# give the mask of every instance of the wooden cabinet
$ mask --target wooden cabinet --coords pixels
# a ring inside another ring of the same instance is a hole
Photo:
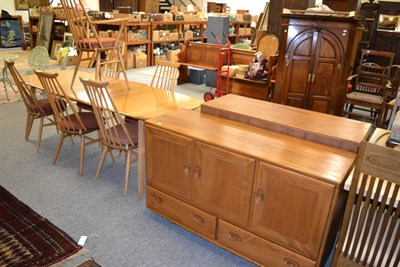
[[[146,151],[146,155],[153,160],[147,161],[147,175],[146,173],[147,184],[153,187],[162,189],[165,192],[183,200],[190,201],[192,200],[192,190],[191,169],[193,165],[194,145],[194,140],[190,138],[186,138],[182,136],[169,132],[153,128],[147,128],[149,138],[146,138],[146,145],[150,148]]]
[[[151,21],[152,27],[152,34],[151,51],[158,50],[160,54],[163,54],[166,50],[170,49],[174,50],[179,48],[182,43],[186,40],[201,42],[205,41],[204,33],[207,25],[207,21]],[[155,59],[154,57],[151,64],[155,64]]]
[[[129,6],[135,9],[135,11],[139,11],[138,8],[138,0],[109,0],[105,1],[99,1],[100,9],[100,11],[110,12],[113,10],[117,10],[119,6],[120,7],[124,7]]]
[[[240,109],[245,117],[247,113],[253,110],[256,102],[268,109],[282,110],[280,105],[233,95],[229,95],[204,104],[208,107],[207,113],[187,110],[175,111],[146,121],[146,162],[147,184],[146,203],[148,208],[208,240],[260,265],[271,266],[320,266],[324,264],[333,246],[344,202],[343,185],[354,164],[356,153],[325,145],[330,141],[317,143],[285,134],[264,129],[240,122],[233,118],[237,114],[234,110],[228,114],[218,108],[230,103],[221,104],[226,97],[240,99]],[[333,123],[340,126],[341,122],[352,128],[356,127],[356,122],[344,119],[317,113]],[[278,125],[275,117],[265,118],[265,122],[273,120],[270,124]],[[368,133],[368,127],[358,139],[365,139]],[[295,114],[298,120],[306,120],[304,115]],[[344,133],[338,135],[349,140],[353,138]],[[247,117],[246,122],[254,122],[254,118]]]
[[[284,8],[288,9],[303,10],[307,9],[309,7],[314,5],[315,1],[307,0],[270,0],[269,3],[269,11],[267,28],[268,32],[273,34],[278,37],[279,41],[280,39],[281,15]]]
[[[355,34],[357,29],[358,20],[351,18],[305,15],[296,14],[292,15],[284,14],[282,18],[282,23],[278,66],[275,90],[277,99],[274,100],[283,104],[330,114],[341,115],[344,103],[347,84],[346,79],[349,73],[349,66],[354,60],[353,50]]]
[[[395,53],[393,64],[400,65],[400,31],[394,31],[393,27],[389,28],[384,27],[380,27],[379,22],[381,16],[385,16],[389,17],[396,16],[400,16],[400,4],[397,2],[392,2],[380,1],[377,10],[375,14],[375,19],[374,21],[372,38],[370,48],[371,49],[383,51],[387,51]]]
[[[186,201],[191,201],[204,210],[213,214],[220,214],[221,218],[225,218],[240,225],[247,225],[251,194],[252,180],[255,164],[254,159],[249,158],[213,147],[178,135],[160,130],[152,127],[148,127],[147,135],[150,137],[146,139],[149,149],[145,153],[153,160],[149,160],[147,178],[148,184],[160,189]],[[225,185],[224,191],[219,191],[220,185]],[[171,153],[175,157],[170,157]]]
[[[193,202],[202,209],[213,214],[217,214],[222,218],[242,226],[246,226],[248,222],[248,218],[250,207],[250,203],[254,169],[255,165],[255,160],[245,156],[198,142],[197,141],[195,152],[195,163],[193,173],[193,179],[194,189]]]
[[[253,232],[274,242],[275,243],[288,248],[312,259],[316,260],[318,255],[317,252],[323,238],[324,228],[328,220],[329,211],[335,188],[333,185],[314,180],[306,176],[262,162],[258,166],[257,174],[255,178],[254,192],[252,200],[253,206],[250,228]],[[310,203],[314,203],[312,209],[303,210]]]
[[[228,37],[229,37],[230,42],[233,44],[244,43],[240,41],[243,39],[246,40],[251,40],[253,36],[254,32],[254,30],[251,26],[251,21],[230,21],[229,24],[229,28],[230,28]]]
[[[395,53],[395,56],[393,61],[393,65],[400,65],[400,32],[391,31],[377,30],[375,34],[375,40],[373,45],[373,49],[375,50],[382,51],[387,51]]]

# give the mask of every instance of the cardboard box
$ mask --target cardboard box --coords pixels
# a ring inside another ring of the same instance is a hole
[[[166,61],[167,60],[165,56],[166,55],[161,55],[153,57],[155,58],[155,64],[156,64],[160,61]]]
[[[168,50],[167,53],[167,57],[169,61],[174,62],[178,62],[178,55],[180,51],[179,49],[177,50]]]
[[[160,39],[160,31],[158,30],[153,30],[152,39],[154,41],[159,41]]]
[[[169,40],[178,40],[179,38],[179,33],[177,32],[170,32],[169,35]]]
[[[163,21],[173,21],[173,15],[170,13],[167,13],[163,14]]]
[[[126,67],[127,69],[134,68],[135,66],[135,55],[134,51],[128,50],[126,54]]]
[[[141,22],[141,14],[137,13],[133,14],[129,14],[129,20],[127,21],[134,22]]]
[[[142,14],[141,17],[141,21],[144,22],[148,22],[153,21],[153,17],[149,14]]]
[[[245,35],[246,33],[246,28],[239,28],[238,35]]]
[[[136,52],[134,53],[135,57],[135,66],[133,67],[138,68],[147,67],[147,55],[143,52]]]
[[[53,10],[55,18],[56,19],[66,19],[66,15],[63,8],[54,7]]]
[[[185,41],[187,39],[192,39],[193,37],[193,31],[187,30],[189,31],[185,31],[184,36]]]
[[[69,56],[67,59],[66,67],[67,66],[71,66],[76,65],[78,57],[79,56]],[[62,62],[63,62],[63,58],[59,61]]]

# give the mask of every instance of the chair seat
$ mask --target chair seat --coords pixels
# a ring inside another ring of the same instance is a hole
[[[365,93],[357,92],[352,92],[348,94],[347,95],[347,99],[354,100],[366,101],[372,103],[378,104],[382,104],[383,102],[384,101],[382,96],[369,94]]]
[[[95,115],[93,112],[78,112],[79,116],[81,117],[82,121],[86,128],[88,132],[93,131],[99,129],[99,127],[96,120]],[[82,128],[78,120],[77,119],[75,114],[70,114],[72,115],[69,115],[70,120],[64,120],[63,123],[65,127],[70,129],[73,130],[82,130]]]
[[[79,108],[91,111],[93,111],[93,107],[91,105],[82,103],[81,102],[77,102],[76,104]]]
[[[123,145],[131,144],[131,143],[123,130],[121,124],[106,130],[106,134],[105,138],[114,144]],[[138,142],[138,123],[136,122],[125,123],[131,139],[136,145]],[[115,137],[115,136],[119,137],[117,141]]]
[[[100,39],[92,38],[87,38],[79,40],[78,43],[80,47],[84,47],[89,48],[87,47],[97,48],[112,48],[114,45],[116,41],[116,39],[115,38],[103,37],[98,38]],[[100,44],[102,44],[102,47],[101,46]]]
[[[42,100],[38,100],[37,102],[40,107],[44,112],[44,115],[49,115],[53,114],[53,111],[50,103],[48,99],[40,99]],[[35,112],[37,113],[41,113],[40,109],[32,102],[30,105]]]

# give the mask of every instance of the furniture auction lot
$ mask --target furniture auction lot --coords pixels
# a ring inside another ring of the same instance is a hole
[[[147,85],[131,81],[129,81],[129,91],[126,87],[125,80],[109,79],[110,84],[108,88],[111,96],[120,113],[128,117],[139,120],[139,137],[138,160],[138,197],[141,198],[143,194],[143,189],[145,158],[144,141],[145,140],[144,121],[147,119],[153,118],[168,112],[179,109],[193,109],[199,107],[203,101],[198,99],[175,92],[153,88]],[[78,102],[89,105],[90,102],[82,84],[78,81],[73,84],[73,91],[69,89],[74,70],[65,70],[59,72],[59,82],[70,98]],[[36,75],[29,75],[24,77],[26,83],[38,88],[42,87]],[[94,79],[95,73],[79,70],[77,76],[82,77],[90,78]]]

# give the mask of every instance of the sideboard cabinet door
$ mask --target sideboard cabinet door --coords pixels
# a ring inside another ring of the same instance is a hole
[[[250,208],[251,194],[255,165],[255,160],[251,158],[205,144],[198,142],[195,149],[195,164],[193,172],[194,182],[193,202],[198,207],[213,214],[218,214],[218,217],[228,220],[242,226],[247,226],[248,222]]]
[[[181,199],[191,201],[192,195],[192,170],[195,140],[149,126],[146,129],[146,176],[147,184],[159,189]]]
[[[251,231],[275,243],[315,260],[318,256],[326,227],[334,193],[334,185],[329,184],[265,163],[261,162],[257,168],[252,200],[253,205],[250,226]]]

